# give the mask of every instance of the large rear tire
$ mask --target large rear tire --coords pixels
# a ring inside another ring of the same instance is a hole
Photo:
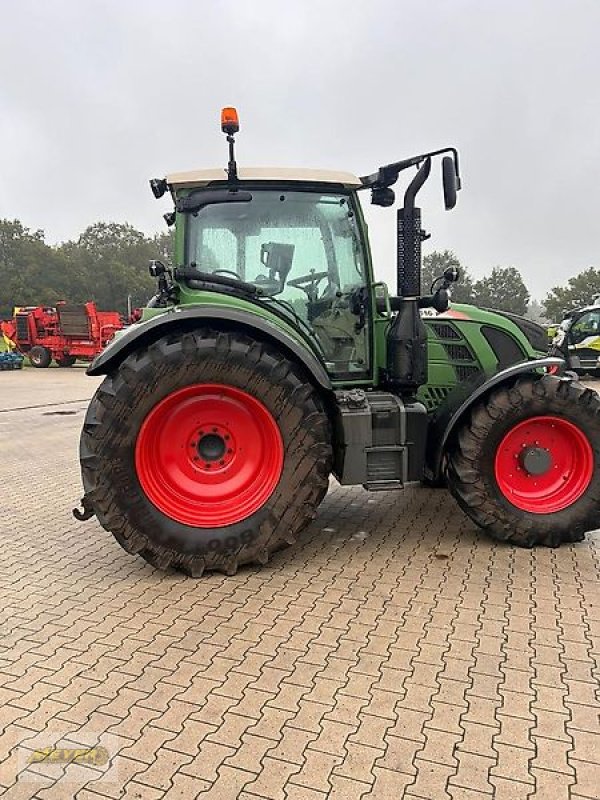
[[[538,378],[527,378],[493,392],[472,411],[470,420],[463,426],[449,455],[447,473],[449,489],[468,516],[497,539],[525,547],[540,545],[556,547],[563,543],[582,541],[586,532],[600,527],[600,396],[576,382],[548,375]]]
[[[233,574],[239,565],[252,562],[265,563],[273,551],[294,542],[296,533],[310,520],[327,490],[332,458],[329,423],[319,395],[298,367],[271,346],[241,334],[205,330],[167,336],[127,357],[115,373],[105,379],[90,404],[81,437],[80,456],[87,505],[128,552],[137,553],[158,568],[176,567],[196,577],[209,568]]]

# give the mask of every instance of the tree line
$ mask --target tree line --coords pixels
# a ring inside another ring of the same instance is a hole
[[[96,223],[88,227],[77,239],[55,246],[46,243],[43,231],[27,229],[19,220],[0,220],[0,319],[11,316],[14,305],[52,305],[61,300],[79,304],[93,299],[100,308],[125,313],[130,295],[133,307],[145,305],[155,291],[155,282],[148,274],[148,261],[153,258],[171,259],[173,234],[167,233],[148,236],[126,223]],[[428,292],[430,285],[447,267],[459,267],[462,276],[452,291],[453,300],[530,316],[538,321],[561,321],[564,311],[590,304],[593,294],[600,293],[600,269],[590,267],[549,292],[543,304],[531,299],[530,293],[518,269],[513,266],[495,267],[483,278],[476,280],[452,251],[428,253],[423,262],[423,293]]]
[[[541,323],[560,322],[565,313],[573,309],[591,304],[593,296],[600,293],[600,269],[590,267],[568,279],[565,285],[553,287],[542,302],[532,299],[529,291],[518,269],[512,266],[506,267],[494,267],[488,275],[476,281],[468,269],[463,266],[453,252],[448,250],[441,252],[433,252],[423,258],[423,291],[429,290],[429,284],[448,267],[459,267],[461,274],[460,280],[453,288],[452,297],[455,302],[471,303],[480,307],[501,310],[527,316]]]
[[[118,311],[125,315],[129,296],[133,307],[145,305],[156,290],[155,281],[148,275],[148,261],[153,258],[169,258],[173,240],[169,233],[147,236],[128,224],[100,222],[90,226],[76,239],[53,247],[46,243],[43,232],[29,230],[19,220],[0,220],[0,319],[11,316],[13,306],[34,305],[52,305],[61,300],[73,303],[81,303],[94,300],[101,309]]]

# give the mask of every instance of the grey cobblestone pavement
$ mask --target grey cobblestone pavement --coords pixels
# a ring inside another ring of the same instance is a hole
[[[438,800],[599,798],[600,736],[598,689],[600,642],[600,598],[598,583],[599,533],[588,535],[584,543],[555,550],[520,550],[494,544],[474,529],[445,491],[412,488],[403,492],[371,495],[359,489],[332,488],[313,524],[302,534],[298,545],[275,556],[267,567],[244,569],[235,576],[209,575],[199,580],[159,572],[125,553],[95,520],[80,525],[70,513],[80,495],[77,442],[85,408],[96,382],[77,370],[27,371],[0,375],[0,794],[7,798],[100,800],[104,798],[284,800],[428,798]],[[36,762],[35,751],[57,745],[84,750],[99,742],[110,762],[86,763],[69,750],[62,763]]]

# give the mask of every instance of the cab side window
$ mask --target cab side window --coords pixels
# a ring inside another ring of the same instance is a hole
[[[595,336],[600,336],[600,309],[586,312],[579,317],[573,324],[570,332],[573,343],[579,343],[588,337]]]

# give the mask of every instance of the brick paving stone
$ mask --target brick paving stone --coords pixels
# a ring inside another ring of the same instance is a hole
[[[491,767],[490,775],[505,778],[523,783],[534,783],[531,773],[531,762],[534,757],[534,753],[530,750],[502,744],[496,744],[495,748],[498,754],[498,760],[496,765]]]
[[[179,770],[182,766],[190,763],[192,759],[188,754],[163,748],[157,752],[156,757],[152,764],[145,770],[136,776],[136,780],[144,784],[166,791],[171,785],[171,779],[173,774]]]
[[[328,797],[329,793],[322,792],[306,787],[287,783],[284,788],[286,800],[331,800]],[[257,796],[246,794],[245,798],[241,794],[239,800],[256,800]]]
[[[414,783],[409,785],[406,790],[406,797],[434,798],[437,800],[443,798],[449,798],[448,785],[449,779],[455,772],[455,768],[427,761],[421,760],[417,758],[415,762],[417,773]]]
[[[257,773],[260,772],[262,760],[269,751],[273,750],[278,746],[273,740],[267,739],[247,733],[242,735],[242,746],[232,752],[232,748],[227,748],[230,752],[225,757],[225,763],[230,766],[239,768],[243,770]]]
[[[368,784],[373,783],[374,780],[373,769],[374,764],[383,754],[385,750],[356,743],[348,742],[346,749],[346,754],[342,763],[334,769],[334,774]]]
[[[349,778],[334,774],[331,779],[331,790],[328,796],[328,800],[359,800],[370,792],[372,787],[370,783],[362,783],[356,779]]]
[[[343,756],[326,753],[310,749],[305,750],[305,759],[301,769],[296,768],[295,774],[290,778],[290,783],[315,789],[319,791],[326,792],[330,791],[331,785],[331,776],[335,767],[344,762]]]
[[[164,800],[190,800],[198,795],[209,790],[213,784],[195,777],[178,772],[172,776],[170,788],[164,793],[159,796]],[[141,800],[145,800],[143,794]]]
[[[374,800],[398,800],[402,797],[407,786],[414,782],[414,774],[407,774],[396,770],[386,769],[379,766],[374,766],[373,771],[375,778],[371,795]]]
[[[3,440],[3,462],[13,476],[9,501],[0,507],[5,570],[0,578],[0,783],[8,799],[32,797],[31,785],[15,781],[19,760],[18,741],[65,727],[74,733],[112,736],[119,785],[98,779],[71,784],[44,775],[49,765],[40,765],[36,800],[106,800],[204,797],[219,800],[313,800],[410,798],[584,800],[598,796],[600,738],[599,667],[600,648],[599,531],[574,546],[526,551],[494,543],[473,528],[444,491],[413,488],[376,497],[358,489],[334,486],[297,546],[277,555],[267,567],[242,569],[234,578],[216,574],[197,580],[155,570],[124,553],[95,520],[80,526],[69,514],[80,493],[76,445],[86,402],[97,382],[76,368],[66,371],[8,373],[1,381],[11,388],[0,402],[25,408],[6,413],[22,431],[18,441]],[[75,414],[49,418],[27,398],[52,396]],[[43,504],[29,492],[32,481],[40,488]],[[23,462],[24,451],[39,454]]]
[[[570,800],[571,796],[571,788],[575,782],[575,778],[566,778],[564,774],[558,772],[538,769],[533,765],[532,772],[535,782],[535,792],[534,796],[536,800]]]
[[[470,752],[460,751],[457,753],[458,767],[456,774],[450,777],[449,783],[454,786],[458,786],[475,791],[489,794],[493,792],[493,787],[489,780],[491,768],[495,766],[496,758],[490,758]]]
[[[250,783],[245,787],[247,791],[265,798],[268,800],[284,800],[285,796],[284,787],[292,775],[298,771],[297,765],[282,761],[266,756],[262,762],[262,770],[258,776]]]
[[[572,732],[572,737],[574,742],[574,746],[570,755],[571,758],[592,763],[598,765],[600,775],[600,728],[597,728],[595,732],[574,730]]]
[[[575,772],[575,782],[571,787],[572,797],[579,797],[590,798],[597,800],[600,795],[598,777],[598,767],[594,764],[583,761],[577,761],[573,759],[571,762]]]
[[[313,732],[300,730],[296,728],[283,727],[282,731],[282,735],[280,740],[275,747],[271,741],[271,747],[270,754],[275,758],[297,764],[302,767],[308,756],[307,746],[315,747],[319,752],[331,754],[331,751],[325,748],[334,746],[327,742],[320,743]],[[338,746],[335,750],[343,752],[342,747]]]
[[[535,790],[534,783],[524,783],[513,780],[491,775],[490,782],[494,787],[493,800],[526,800],[529,796],[534,796]]]

